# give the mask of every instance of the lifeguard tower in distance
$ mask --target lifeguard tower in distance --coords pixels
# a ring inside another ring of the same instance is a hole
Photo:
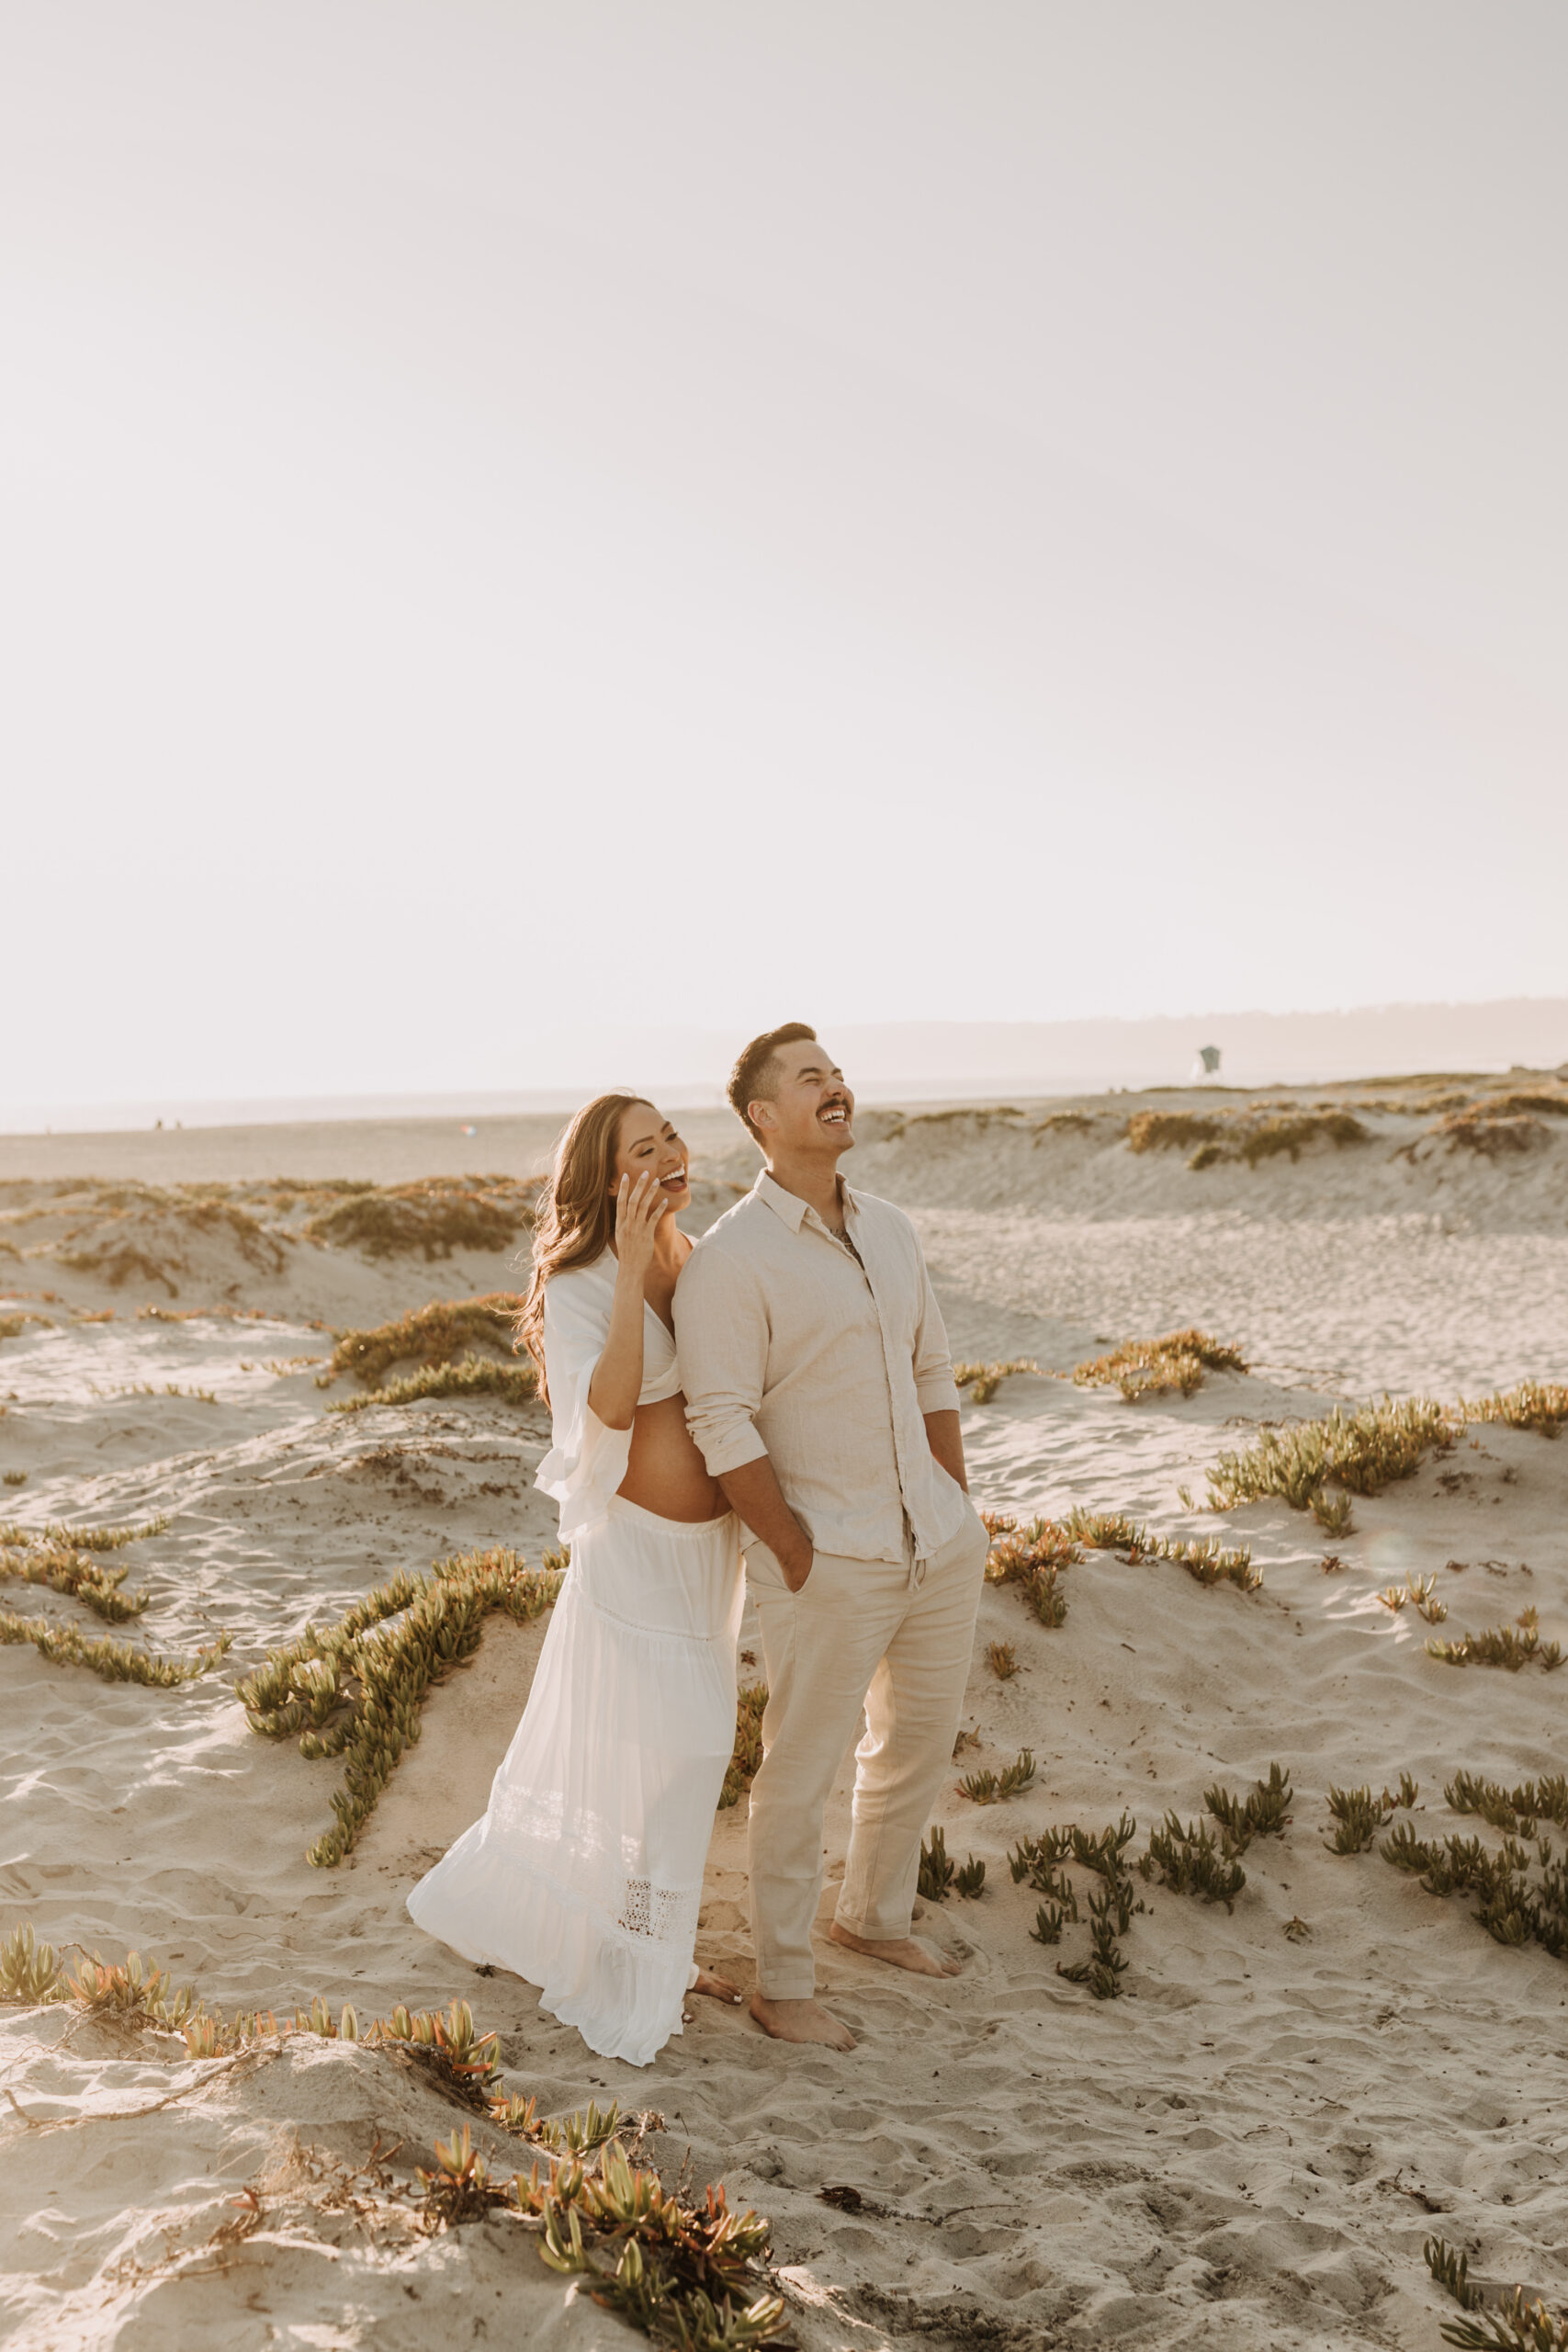
[[[1192,1082],[1201,1083],[1217,1077],[1221,1069],[1222,1051],[1217,1046],[1204,1045],[1198,1047],[1190,1075]]]

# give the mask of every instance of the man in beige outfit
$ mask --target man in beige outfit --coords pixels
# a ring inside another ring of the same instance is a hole
[[[852,2048],[850,2032],[817,2002],[811,1934],[824,1878],[823,1812],[838,1767],[863,1713],[846,1872],[830,1933],[840,1944],[920,1973],[954,1974],[957,1965],[909,1932],[922,1831],[952,1755],[970,1661],[987,1536],[967,1496],[957,1396],[942,1324],[913,1226],[899,1209],[844,1184],[837,1161],[853,1144],[853,1098],[835,1063],[806,1025],[794,1023],[753,1041],[735,1067],[728,1096],[768,1161],[751,1192],[700,1240],[674,1293],[674,1319],[691,1433],[744,1526],[750,1586],[758,1609],[770,1695],[762,1724],[763,1759],[750,1795],[750,1877],[758,1983],[751,2013],[775,2038]]]

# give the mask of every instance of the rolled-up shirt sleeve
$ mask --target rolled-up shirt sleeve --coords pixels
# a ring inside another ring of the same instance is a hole
[[[754,1419],[761,1401],[767,1364],[768,1335],[765,1304],[753,1272],[722,1248],[699,1245],[681,1273],[674,1295],[673,1310],[681,1378],[686,1399],[686,1426],[715,1478],[767,1454]]]
[[[918,1238],[914,1238],[919,1285],[920,1306],[913,1352],[913,1374],[918,1403],[922,1414],[960,1408],[959,1394],[953,1378],[948,1338]]]

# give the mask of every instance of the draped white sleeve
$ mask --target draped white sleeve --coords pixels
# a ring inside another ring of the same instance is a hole
[[[626,1473],[633,1430],[615,1430],[603,1423],[589,1405],[589,1389],[606,1340],[614,1293],[615,1261],[610,1259],[608,1279],[597,1265],[558,1274],[547,1283],[544,1303],[544,1348],[552,1416],[552,1447],[537,1472],[536,1484],[558,1502],[563,1542],[602,1519]]]

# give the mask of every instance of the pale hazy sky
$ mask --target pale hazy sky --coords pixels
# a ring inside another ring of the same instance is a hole
[[[0,948],[6,985],[0,1102],[529,1085],[531,1044],[559,1024],[1064,1017],[1567,992],[1568,417],[1568,10],[1527,0],[0,0]]]

